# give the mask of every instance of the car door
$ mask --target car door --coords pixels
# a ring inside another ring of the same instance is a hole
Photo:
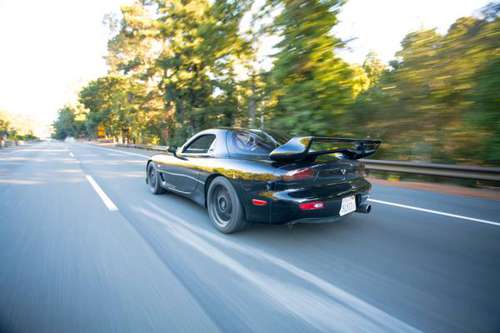
[[[201,159],[213,158],[213,149],[216,137],[214,134],[203,134],[192,139],[181,148],[177,155],[175,163],[169,166],[168,170],[165,170],[167,182],[173,190],[185,194],[191,194],[196,188],[198,184],[202,183],[199,179],[200,166],[202,163]]]

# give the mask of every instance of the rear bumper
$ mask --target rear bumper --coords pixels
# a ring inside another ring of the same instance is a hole
[[[356,199],[356,212],[363,205],[367,205],[368,195],[368,191],[361,191],[354,193],[350,193],[337,198],[331,198],[327,199],[323,198],[317,198],[312,201],[320,200],[325,204],[323,209],[305,211],[300,209],[299,204],[305,201],[304,200],[280,201],[273,202],[271,205],[270,223],[276,224],[295,223],[328,223],[335,222],[344,217],[354,213],[354,212],[342,216],[339,214],[343,198],[354,195]]]
[[[356,211],[368,213],[367,204],[368,196],[371,186],[369,182],[362,178],[358,178],[347,182],[305,190],[300,188],[280,191],[268,191],[250,193],[246,192],[246,215],[249,222],[278,224],[299,223],[327,223],[334,222],[344,217],[339,214],[343,198],[351,196],[355,196],[356,200]],[[324,208],[313,210],[303,210],[298,206],[302,203],[311,201],[320,201],[324,204]],[[255,198],[267,201],[267,205],[258,207],[250,204],[250,198]]]

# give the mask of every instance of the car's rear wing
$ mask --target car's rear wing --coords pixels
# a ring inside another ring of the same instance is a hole
[[[357,139],[330,137],[309,136],[307,137],[294,137],[284,144],[276,148],[269,154],[269,158],[276,161],[287,162],[302,160],[314,160],[318,155],[339,153],[349,159],[360,159],[374,154],[381,144],[381,140],[361,139]],[[311,147],[314,143],[325,144],[331,144],[331,147],[326,147],[319,145],[319,149]]]

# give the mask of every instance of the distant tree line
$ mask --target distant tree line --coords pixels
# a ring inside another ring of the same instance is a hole
[[[32,129],[26,124],[21,124],[21,126],[13,124],[12,120],[12,116],[5,112],[0,111],[0,143],[4,141],[5,139],[13,141],[26,141],[38,139],[33,133]],[[20,122],[18,118],[18,122]]]
[[[178,144],[201,129],[220,126],[260,127],[278,129],[290,134],[309,134],[382,138],[384,144],[376,157],[390,159],[494,165],[500,163],[500,3],[490,3],[478,15],[458,19],[444,36],[433,29],[409,33],[403,40],[395,59],[386,66],[371,52],[362,65],[350,64],[338,57],[338,50],[344,47],[344,42],[331,33],[344,0],[268,0],[258,12],[253,12],[249,29],[242,31],[240,23],[253,5],[253,1],[210,0],[142,0],[121,7],[121,19],[109,15],[105,20],[111,31],[107,54],[108,74],[88,83],[79,93],[79,105],[62,107],[54,124],[54,136],[61,139],[67,136],[96,138],[99,128],[103,128],[107,137],[127,142],[165,144]],[[280,37],[273,59],[273,66],[268,70],[258,65],[257,46],[271,35]]]

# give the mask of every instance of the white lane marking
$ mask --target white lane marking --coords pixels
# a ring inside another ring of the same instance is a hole
[[[102,189],[95,181],[90,175],[86,175],[86,177],[89,182],[93,188],[97,193],[106,206],[110,211],[117,211],[118,209],[117,207]]]
[[[74,158],[74,154],[71,152],[69,152],[69,155]]]
[[[429,213],[460,219],[476,222],[497,226],[500,226],[500,222],[498,222],[470,217],[454,214],[433,210],[417,207],[401,204],[390,202],[374,199],[368,199],[369,201],[382,204],[387,205],[414,210]]]

